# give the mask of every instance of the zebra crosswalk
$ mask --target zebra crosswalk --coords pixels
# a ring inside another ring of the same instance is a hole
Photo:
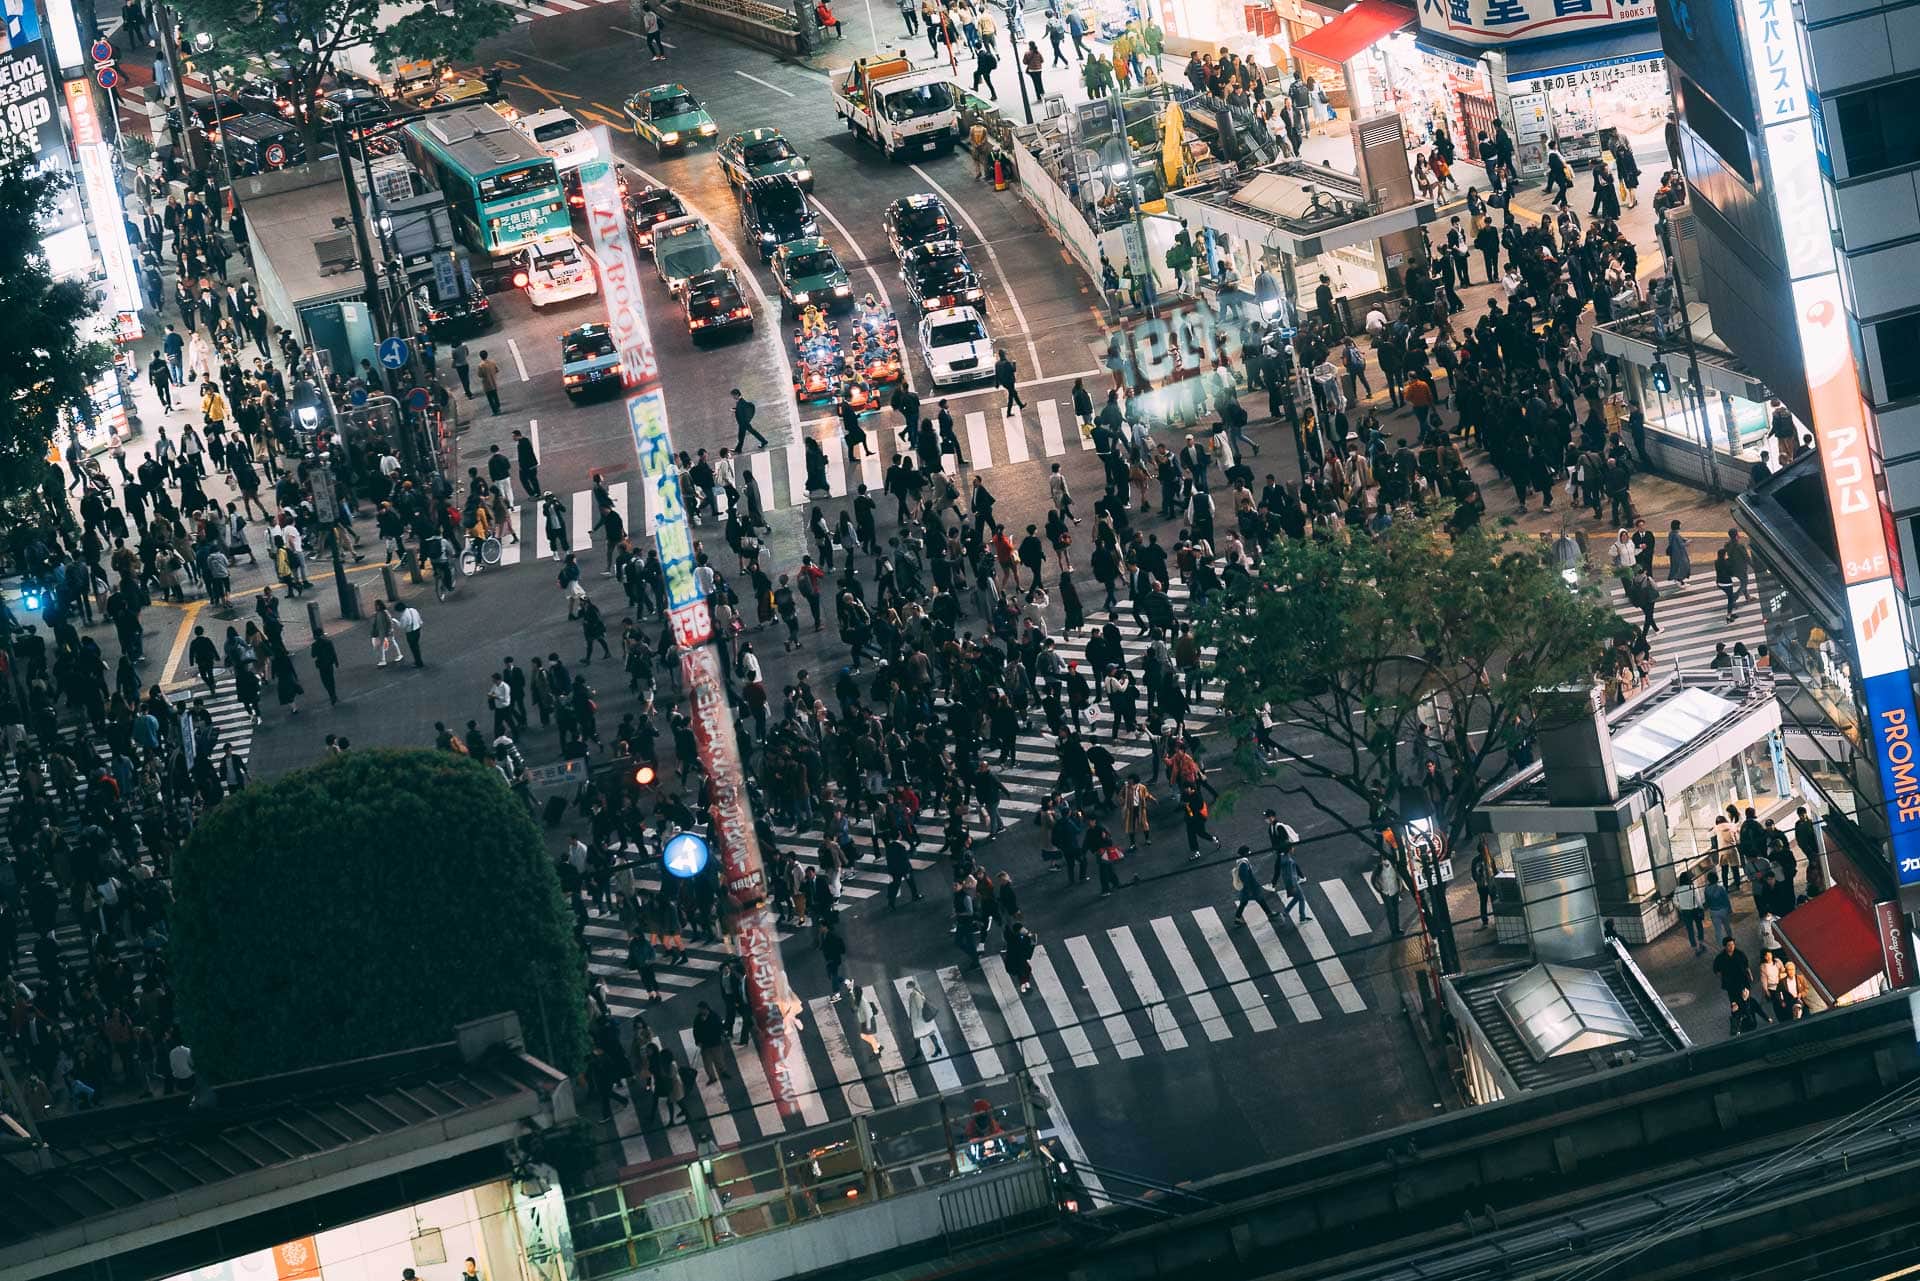
[[[1023,1068],[1043,1080],[1052,1073],[1181,1053],[1200,1046],[1363,1013],[1371,1007],[1346,962],[1377,931],[1372,919],[1333,907],[1354,899],[1342,880],[1323,880],[1305,885],[1309,919],[1282,914],[1279,903],[1249,903],[1243,930],[1209,906],[1045,942],[1032,959],[1033,988],[1023,993],[1003,956],[989,951],[976,966],[949,965],[880,979],[872,987],[879,1013],[872,1028],[862,1028],[854,999],[818,995],[807,1002],[798,1039],[809,1091],[802,1099],[802,1116],[790,1122],[778,1116],[754,1047],[731,1045],[724,1060],[732,1075],[699,1084],[717,1144],[723,1147],[935,1095],[946,1095]],[[694,1152],[694,1142],[684,1125],[643,1127],[630,1108],[617,1117],[627,1159],[635,1164]],[[908,983],[916,983],[934,1008],[934,1035],[916,1044],[907,1012]],[[685,1063],[700,1064],[690,1033],[657,1030]]]
[[[864,428],[869,447],[856,460],[836,420],[821,420],[811,435],[826,455],[825,489],[809,491],[805,440],[732,456],[740,486],[750,472],[767,514],[806,506],[819,501],[846,498],[864,484],[877,499],[882,495],[888,461],[896,451],[896,416],[889,411],[869,418]],[[996,410],[964,412],[955,428],[967,451],[964,463],[953,453],[942,455],[944,474],[958,478],[963,470],[974,473],[1093,450],[1093,442],[1073,421],[1070,403],[1043,399],[1005,416]],[[530,555],[540,560],[554,555],[543,517],[534,503],[515,508],[511,529],[502,536],[502,564],[513,565]],[[649,532],[658,509],[652,489],[643,482],[615,481],[606,487],[627,531]],[[595,512],[591,489],[576,490],[563,501],[568,548],[582,554],[594,545]],[[1236,455],[1224,435],[1216,440],[1222,461],[1230,465]],[[717,495],[719,519],[727,513],[725,492]]]
[[[1734,622],[1727,622],[1725,596],[1708,575],[1695,574],[1685,585],[1671,582],[1660,583],[1661,595],[1653,616],[1658,629],[1648,636],[1654,669],[1665,672],[1676,666],[1683,672],[1706,671],[1714,657],[1717,643],[1725,642],[1730,652],[1734,644],[1743,641],[1750,653],[1766,642],[1766,628],[1756,599],[1739,604]],[[1627,601],[1623,586],[1615,581],[1610,596],[1616,612],[1636,625],[1641,621],[1641,610]]]
[[[217,732],[213,745],[200,744],[199,751],[221,753],[230,745],[244,764],[249,760],[254,728],[252,718],[234,695],[231,675],[223,668],[217,670],[219,693],[209,696],[201,683],[177,687],[172,693],[199,699],[205,705]],[[70,974],[84,972],[89,964],[85,933],[64,908],[54,931],[64,966]],[[12,972],[14,979],[34,987],[41,978],[37,957],[30,950],[16,953]],[[19,798],[18,779],[13,777],[0,787],[0,825]],[[89,731],[88,742],[104,760],[111,751],[104,736]],[[119,950],[128,953],[138,950],[138,939],[122,938],[116,941]],[[19,939],[6,939],[3,945],[17,949]],[[67,826],[77,828],[77,819],[70,817]]]
[[[1017,735],[1013,760],[993,767],[1008,793],[1000,807],[1010,827],[1037,813],[1059,782],[1058,745],[1037,718],[1032,731]],[[613,914],[591,914],[586,929],[590,970],[604,987],[608,1006],[616,1014],[633,1015],[654,1004],[626,964],[628,934]],[[656,967],[664,1002],[715,977],[729,954],[724,944],[692,945],[683,964]],[[1085,731],[1109,749],[1120,771],[1136,770],[1146,777],[1152,772],[1153,746],[1148,735],[1114,734],[1109,716],[1093,708]],[[840,903],[843,910],[884,894],[892,880],[870,856],[843,872]],[[1221,714],[1221,690],[1207,687],[1194,698],[1188,718],[1189,731],[1203,737]],[[1103,611],[1090,614],[1093,626],[1074,635],[1056,637],[1056,647],[1066,661],[1088,663],[1087,649],[1096,629],[1111,616]],[[779,833],[781,848],[791,850],[803,865],[819,865],[822,833],[812,830]],[[940,841],[936,835],[922,835],[909,853],[916,876],[944,864]],[[1342,888],[1331,903],[1336,916],[1348,925],[1363,919],[1351,896]],[[1120,643],[1130,662],[1137,665],[1146,648],[1145,640],[1125,636]],[[635,877],[642,889],[658,889],[661,877],[656,869]],[[1186,599],[1186,587],[1174,581],[1168,592],[1177,607]],[[976,820],[970,827],[977,842],[989,836],[989,826]],[[871,847],[870,833],[862,832],[862,851]]]

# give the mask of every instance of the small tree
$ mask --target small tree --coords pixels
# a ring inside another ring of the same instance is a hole
[[[35,174],[32,154],[18,151],[0,157],[0,314],[8,319],[0,328],[0,502],[16,519],[39,520],[23,500],[47,478],[49,449],[58,437],[61,411],[87,398],[91,384],[112,361],[109,345],[84,337],[83,326],[96,307],[92,289],[81,281],[54,281],[41,249],[38,221],[66,178]]]
[[[1330,540],[1279,539],[1266,550],[1245,613],[1218,601],[1201,617],[1201,638],[1218,648],[1214,667],[1243,734],[1262,705],[1303,727],[1314,743],[1266,774],[1279,794],[1298,799],[1381,849],[1383,828],[1403,829],[1417,802],[1452,849],[1467,835],[1469,816],[1511,760],[1512,753],[1555,708],[1554,688],[1590,680],[1620,622],[1593,588],[1569,586],[1538,545],[1509,546],[1477,527],[1455,535],[1438,516],[1398,516],[1382,535]],[[1423,755],[1439,764],[1438,782],[1425,786]]]
[[[457,61],[471,59],[479,43],[512,27],[512,11],[493,0],[429,0],[402,11],[388,0],[175,0],[171,5],[189,38],[205,32],[216,37],[213,53],[192,55],[202,61],[242,66],[249,57],[282,62],[296,103],[308,105],[346,52],[365,46],[382,67],[411,59]],[[301,113],[310,150],[322,131],[315,112]]]
[[[179,1020],[199,1066],[215,1080],[235,1080],[383,1053],[448,1039],[457,1023],[506,1009],[517,1010],[532,1053],[568,1071],[578,1068],[587,1045],[582,966],[568,906],[534,821],[495,772],[464,757],[428,751],[357,751],[237,792],[207,815],[175,860],[171,953]]]

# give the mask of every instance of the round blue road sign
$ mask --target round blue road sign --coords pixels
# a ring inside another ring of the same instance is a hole
[[[408,345],[404,339],[397,337],[388,337],[381,341],[378,348],[378,359],[385,368],[397,370],[403,368],[408,362]]]
[[[351,389],[349,394],[351,403],[356,407],[362,406],[368,401],[368,393],[364,387],[356,386]]]
[[[430,394],[426,388],[415,387],[408,393],[407,402],[410,408],[416,411],[425,410],[430,402]]]
[[[662,853],[664,867],[671,874],[684,879],[690,879],[703,871],[709,861],[709,847],[703,838],[692,832],[680,832],[667,842]]]

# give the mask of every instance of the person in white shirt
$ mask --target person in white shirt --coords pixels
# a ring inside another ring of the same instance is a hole
[[[493,732],[498,735],[512,728],[514,723],[511,688],[499,672],[494,672],[488,690],[488,703],[493,715]]]
[[[423,627],[423,620],[418,610],[412,604],[407,604],[401,610],[394,620],[411,654],[415,667],[424,667],[421,651],[421,634]]]
[[[1384,311],[1376,304],[1367,313],[1364,323],[1365,330],[1376,343],[1389,323]]]
[[[196,1081],[196,1071],[191,1048],[183,1043],[177,1043],[168,1051],[168,1078],[166,1088],[168,1094],[181,1093],[194,1094]]]

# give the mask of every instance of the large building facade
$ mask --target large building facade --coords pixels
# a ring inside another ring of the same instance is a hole
[[[1893,873],[1910,899],[1920,888],[1920,783],[1913,770],[1912,615],[1920,590],[1901,570],[1916,554],[1914,517],[1920,516],[1920,144],[1912,108],[1920,106],[1920,3],[1877,4],[1864,0],[1676,0],[1659,11],[1677,107],[1677,150],[1692,191],[1691,210],[1700,270],[1716,333],[1810,430],[1819,448],[1741,502],[1740,516],[1780,585],[1767,603],[1775,665],[1798,689],[1810,745],[1835,760],[1834,797],[1857,818],[1862,836],[1890,847]]]

